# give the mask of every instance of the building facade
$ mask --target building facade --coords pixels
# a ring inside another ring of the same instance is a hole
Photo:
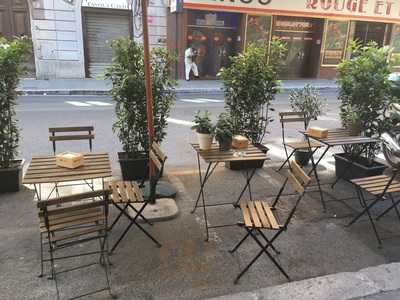
[[[334,78],[336,73],[336,67],[341,60],[350,55],[347,51],[348,41],[357,40],[364,44],[370,41],[374,41],[381,45],[390,45],[393,50],[392,56],[400,56],[400,1],[360,0],[203,0],[183,0],[183,9],[181,13],[170,14],[168,20],[168,26],[174,29],[168,37],[168,47],[179,55],[176,76],[183,78],[183,60],[184,50],[190,45],[194,46],[197,50],[196,62],[198,66],[201,78],[215,78],[221,67],[229,64],[228,56],[237,54],[245,48],[247,43],[269,43],[274,37],[285,41],[288,49],[282,78]]]
[[[140,15],[136,13],[138,0],[0,0],[0,36],[10,37],[23,35],[30,36],[33,42],[34,55],[30,67],[30,77],[35,77],[39,79],[99,77],[103,75],[105,67],[111,63],[112,52],[109,46],[110,41],[119,37],[131,37],[141,42],[141,22]],[[167,10],[167,0],[150,0],[149,7],[149,24],[150,42],[152,47],[161,46],[166,46]]]

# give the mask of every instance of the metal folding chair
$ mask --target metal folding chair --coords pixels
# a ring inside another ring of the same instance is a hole
[[[130,221],[130,222],[117,241],[111,249],[110,253],[114,253],[113,252],[133,225],[134,225],[150,238],[159,248],[162,245],[147,231],[138,223],[138,219],[141,218],[150,225],[153,225],[143,215],[143,211],[148,204],[154,202],[156,197],[156,186],[162,174],[167,157],[156,143],[153,143],[149,154],[149,158],[153,163],[156,169],[153,178],[150,178],[150,196],[147,201],[144,199],[143,194],[137,183],[126,181],[114,181],[109,183],[109,187],[112,193],[111,196],[113,204],[120,212],[108,230],[111,231],[122,215],[126,216]],[[127,211],[130,207],[136,214],[132,217]],[[136,209],[133,204],[141,204],[140,209]]]
[[[50,278],[55,280],[57,296],[58,300],[60,296],[57,280],[57,275],[64,273],[73,271],[100,263],[104,268],[106,280],[106,287],[71,298],[74,299],[104,291],[108,291],[112,297],[109,272],[107,232],[108,206],[109,202],[108,195],[108,191],[100,190],[66,196],[38,202],[37,206],[39,210],[39,217],[41,221],[40,227],[41,233],[46,234],[49,254],[49,258],[44,259],[42,251],[41,261],[43,274],[43,262],[50,262],[51,266]],[[56,270],[56,261],[78,257],[93,255],[99,255],[99,261],[60,271]],[[97,251],[82,250],[81,245],[93,241],[98,242],[99,250]],[[56,255],[60,251],[74,246],[74,252],[80,251],[78,254],[60,255]],[[43,240],[41,244],[43,248]]]
[[[290,159],[297,150],[306,150],[310,149],[310,145],[313,150],[312,154],[321,147],[320,143],[313,141],[309,144],[307,140],[288,142],[286,141],[285,132],[285,124],[290,123],[302,123],[304,126],[304,130],[306,130],[308,121],[304,112],[280,112],[279,114],[280,118],[282,137],[283,144],[286,156],[286,160],[282,164],[276,171],[280,171],[287,163],[290,165]],[[288,148],[292,149],[291,153],[288,152]]]
[[[289,224],[298,206],[300,201],[304,197],[306,187],[310,183],[311,179],[295,161],[290,162],[291,169],[288,172],[288,181],[295,191],[298,197],[289,213],[285,222],[281,225],[276,214],[276,206],[277,202],[276,200],[271,207],[265,201],[245,201],[240,203],[243,216],[243,222],[238,223],[238,227],[242,227],[246,230],[246,234],[230,252],[231,253],[235,252],[250,235],[261,249],[255,257],[250,262],[239,274],[234,281],[236,285],[239,280],[250,268],[262,254],[266,254],[274,264],[290,282],[290,277],[268,250],[269,247],[277,254],[281,253],[274,247],[273,243],[283,232],[287,230]],[[263,230],[274,232],[273,238],[268,238],[264,233]]]
[[[376,237],[379,245],[383,244],[377,230],[375,223],[371,214],[371,210],[378,202],[389,199],[391,200],[392,205],[375,218],[378,220],[394,208],[400,221],[400,213],[398,209],[398,205],[400,202],[400,197],[396,202],[394,194],[399,193],[400,191],[400,181],[396,180],[400,167],[400,146],[394,137],[387,133],[383,133],[381,138],[382,140],[383,152],[388,163],[393,167],[391,176],[384,175],[361,178],[351,180],[351,182],[356,188],[358,198],[361,204],[364,209],[354,218],[347,224],[347,228],[353,224],[364,215],[367,214]],[[370,194],[374,197],[368,205],[364,193]]]

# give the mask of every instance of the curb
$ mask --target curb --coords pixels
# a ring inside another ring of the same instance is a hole
[[[61,90],[18,90],[24,95],[110,95],[110,90],[70,90],[65,89]],[[194,88],[192,89],[177,89],[175,90],[177,94],[223,94],[223,91],[219,88],[210,88],[208,89]],[[338,90],[338,87],[314,87],[319,91],[331,91],[333,92]],[[289,92],[295,90],[299,90],[303,87],[290,87],[288,88],[282,88],[282,92]]]
[[[389,264],[366,268],[356,272],[350,272],[340,273],[298,281],[256,290],[250,292],[246,292],[213,298],[209,298],[209,300],[259,300],[263,299],[284,300],[338,300],[347,300],[364,299],[364,297],[373,296],[381,294],[400,290],[400,263]]]

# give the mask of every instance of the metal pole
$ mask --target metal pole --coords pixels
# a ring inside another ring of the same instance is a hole
[[[142,0],[142,19],[143,35],[144,57],[144,66],[145,78],[146,94],[147,116],[148,131],[149,137],[149,152],[154,138],[153,110],[153,102],[152,87],[151,76],[150,53],[149,44],[148,21],[148,15],[147,10],[148,0]],[[149,170],[150,182],[154,173],[154,166],[150,158],[149,161]]]

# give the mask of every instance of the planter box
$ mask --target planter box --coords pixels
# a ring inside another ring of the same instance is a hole
[[[372,165],[368,164],[368,160],[363,157],[358,158],[358,161],[354,162],[350,165],[351,162],[349,157],[344,153],[339,154],[334,154],[335,159],[336,177],[341,176],[342,179],[350,180],[352,179],[368,177],[373,176],[382,175],[386,167],[386,165],[379,163],[374,160]]]
[[[15,160],[14,162],[14,166],[10,168],[2,169],[0,167],[0,193],[13,192],[18,192],[20,189],[22,185],[22,176],[23,170],[24,160]]]
[[[247,161],[240,161],[226,162],[225,166],[231,169],[232,170],[239,170],[254,169],[258,169],[263,167],[265,160],[249,160]],[[269,149],[265,146],[261,144],[254,145],[262,151],[262,152],[267,153]]]
[[[147,156],[147,153],[143,153],[140,157],[136,158],[129,158],[126,152],[118,152],[118,156],[121,169],[122,176],[124,181],[128,181],[147,180],[149,177],[149,160]]]
[[[296,150],[294,156],[295,156],[295,160],[299,165],[304,167],[308,165],[311,158],[312,152],[311,152],[308,150]]]

